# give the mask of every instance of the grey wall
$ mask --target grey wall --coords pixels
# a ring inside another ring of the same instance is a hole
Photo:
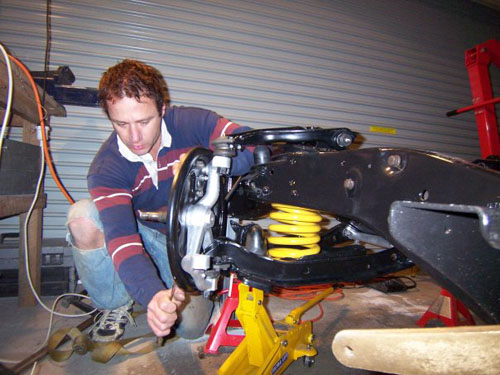
[[[468,1],[392,0],[348,0],[272,1],[224,0],[199,1],[171,0],[144,1],[118,0],[52,0],[52,25],[51,68],[69,64],[77,78],[75,86],[95,88],[103,70],[125,57],[141,59],[158,67],[167,78],[172,104],[198,106],[212,109],[236,122],[258,128],[300,125],[312,125],[326,127],[348,127],[360,133],[363,147],[383,146],[410,147],[437,151],[469,159],[480,157],[475,120],[471,113],[446,119],[446,111],[471,104],[467,73],[464,64],[464,50],[494,37],[500,38],[500,23],[498,13]],[[99,109],[67,106],[68,118],[52,118],[51,148],[59,175],[75,200],[87,196],[85,178],[88,166],[100,144],[109,134],[111,127]],[[0,40],[32,70],[42,70],[45,44],[45,2],[28,0],[8,0],[0,4]],[[48,175],[46,182],[48,201],[44,219],[44,238],[65,236],[64,219],[68,204]],[[0,220],[0,232],[17,231],[17,218]],[[374,127],[391,130],[393,134],[374,131]],[[11,138],[18,138],[18,129],[11,130]]]

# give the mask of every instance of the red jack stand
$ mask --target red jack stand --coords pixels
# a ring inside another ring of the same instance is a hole
[[[494,39],[491,39],[465,51],[465,64],[468,72],[472,96],[472,101],[473,105],[448,112],[446,116],[451,116],[469,111],[474,109],[477,125],[482,159],[500,156],[500,137],[498,131],[498,124],[495,112],[495,103],[500,103],[500,97],[494,98],[490,73],[490,63],[500,67],[500,42]]]
[[[468,325],[475,325],[475,321],[466,306],[452,295],[446,290],[442,288],[440,295],[432,304],[418,321],[417,325],[424,328],[428,321],[434,319],[439,319],[448,327]],[[461,319],[460,314],[464,319],[466,320]]]
[[[210,331],[210,336],[204,350],[205,353],[213,354],[217,354],[220,346],[238,346],[245,336],[246,335],[234,334],[230,334],[226,331],[228,327],[242,327],[240,323],[237,319],[231,319],[232,314],[238,308],[239,298],[238,284],[241,282],[232,275],[230,279],[230,285],[228,289],[228,295],[223,304],[221,315],[215,325],[210,325],[207,331]]]
[[[475,113],[478,130],[482,158],[486,158],[490,156],[500,156],[500,137],[498,131],[498,125],[493,102],[493,92],[490,72],[489,67],[491,63],[500,68],[500,42],[494,39],[491,39],[472,48],[466,51],[465,56],[465,62],[468,72],[473,102],[473,104],[477,104],[482,103],[485,105],[475,109]],[[489,102],[493,104],[486,104]]]

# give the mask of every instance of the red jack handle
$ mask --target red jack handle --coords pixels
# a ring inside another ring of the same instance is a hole
[[[500,97],[496,98],[495,98],[469,106],[454,110],[450,111],[446,113],[446,116],[450,117],[459,114],[478,108],[484,106],[491,104],[494,104],[500,102]]]

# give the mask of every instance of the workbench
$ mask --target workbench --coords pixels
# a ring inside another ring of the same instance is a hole
[[[35,194],[0,194],[0,219],[13,216],[19,215],[19,285],[18,302],[20,306],[31,306],[36,304],[36,300],[31,291],[26,276],[24,244],[28,240],[28,255],[30,259],[30,272],[35,289],[39,292],[41,283],[41,260],[42,226],[43,209],[46,204],[46,195],[42,189],[30,219],[26,239],[23,233],[26,216]],[[26,74],[11,60],[14,89],[13,94],[10,124],[11,127],[22,127],[22,142],[38,146],[39,142],[36,135],[36,126],[40,123],[34,92]],[[0,103],[1,107],[0,114],[2,120],[4,115],[8,85],[8,78],[6,62],[2,59],[0,63]],[[49,116],[66,117],[66,111],[64,107],[56,102],[52,97],[45,95],[45,108],[47,112],[47,119]],[[40,97],[42,97],[42,89],[38,87]]]

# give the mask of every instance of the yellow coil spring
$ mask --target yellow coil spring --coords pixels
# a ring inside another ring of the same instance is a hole
[[[279,234],[285,234],[291,236],[268,236],[268,243],[275,245],[299,246],[295,248],[291,247],[274,247],[268,250],[268,254],[274,258],[300,258],[309,255],[313,255],[320,252],[320,247],[318,244],[320,240],[319,233],[322,227],[318,224],[322,221],[322,216],[317,213],[317,211],[283,204],[272,204],[272,207],[279,211],[271,212],[270,218],[284,224],[271,224],[268,229]]]

